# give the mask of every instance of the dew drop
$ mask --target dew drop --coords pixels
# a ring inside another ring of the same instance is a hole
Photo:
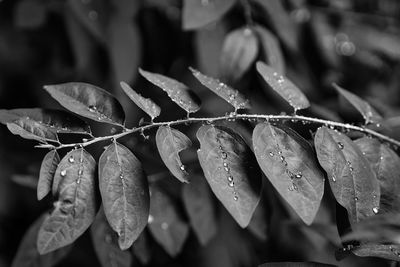
[[[283,156],[280,157],[280,158],[283,163],[285,161],[285,157]]]
[[[293,185],[289,186],[288,189],[289,191],[293,191],[294,189]]]
[[[358,201],[359,200],[358,197],[354,197],[354,201]]]
[[[234,187],[234,181],[230,181],[228,185],[230,186],[228,187]]]
[[[238,196],[236,195],[232,198],[236,201],[238,201]]]
[[[230,171],[229,167],[224,167],[224,169],[227,173],[228,172]]]
[[[223,166],[226,167],[228,166],[227,162],[223,162]]]
[[[350,172],[353,172],[354,171],[353,167],[349,167]]]
[[[300,179],[303,177],[302,173],[300,172],[296,174],[295,177],[295,178]]]
[[[167,230],[169,226],[168,223],[164,222],[161,224],[161,228],[164,230]]]
[[[183,165],[181,165],[180,168],[181,171],[186,171],[186,167]]]
[[[66,170],[62,170],[60,173],[60,174],[62,177],[66,176],[67,171]]]
[[[342,150],[344,147],[343,143],[339,142],[337,144],[339,149]]]
[[[274,153],[273,152],[269,152],[269,156],[272,157],[274,156]]]
[[[228,176],[227,179],[230,183],[231,182],[233,181],[233,177],[232,176]]]
[[[80,184],[81,179],[79,177],[76,181],[77,184]]]
[[[333,175],[332,177],[332,181],[335,182],[336,182],[336,176]]]
[[[222,159],[226,159],[227,157],[227,153],[226,152],[222,152],[221,155]]]
[[[150,224],[154,221],[154,217],[153,216],[149,214],[148,221],[149,225]]]
[[[379,212],[379,208],[378,207],[374,207],[372,210],[374,214],[377,214]]]
[[[74,157],[72,156],[70,156],[68,160],[70,163],[74,163],[75,161]]]
[[[78,175],[82,175],[83,174],[83,170],[81,168],[78,172]]]
[[[92,105],[91,104],[88,108],[89,111],[92,112],[96,112],[97,110],[96,106]]]
[[[120,179],[124,179],[124,176],[122,172],[121,171],[120,176],[119,174]]]

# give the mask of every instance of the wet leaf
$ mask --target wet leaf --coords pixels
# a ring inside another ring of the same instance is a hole
[[[213,192],[240,226],[244,228],[248,225],[260,199],[261,187],[261,174],[250,149],[241,137],[227,127],[205,125],[200,127],[197,133],[197,137],[200,142],[200,150],[197,151],[200,163],[206,178]]]
[[[274,69],[279,73],[284,74],[285,72],[285,60],[282,53],[279,42],[273,34],[261,25],[255,25],[254,30],[258,36],[259,41],[261,46],[260,49],[262,51],[262,55],[266,63]]]
[[[271,67],[262,62],[258,61],[256,67],[258,72],[272,89],[280,95],[284,99],[293,107],[295,111],[308,108],[310,105],[309,101],[299,88],[295,85],[287,78],[283,76]]]
[[[58,165],[60,161],[60,159],[59,155],[56,150],[50,150],[45,156],[43,160],[41,165],[38,183],[37,188],[37,196],[38,200],[42,199],[51,191],[53,179],[54,176]]]
[[[0,123],[6,124],[11,123],[15,121],[21,120],[28,123],[32,125],[34,124],[39,125],[44,129],[45,127],[49,131],[56,133],[68,133],[87,134],[91,134],[90,127],[85,122],[69,113],[61,110],[57,110],[34,108],[28,108],[26,109],[20,109],[0,110]]]
[[[20,244],[16,255],[13,260],[12,267],[50,267],[54,266],[64,258],[70,251],[72,247],[71,246],[63,247],[56,251],[43,255],[39,255],[36,245],[36,241],[38,236],[38,232],[43,222],[48,216],[47,214],[43,214],[32,224],[25,234]]]
[[[241,27],[243,28],[236,29],[230,32],[225,38],[221,53],[220,62],[221,69],[222,75],[232,81],[236,81],[240,79],[249,69],[255,60],[258,54],[258,41],[256,35],[251,28],[245,27]]]
[[[99,162],[99,167],[100,191],[103,203],[105,214],[110,225],[114,231],[118,233],[119,237],[119,245],[121,249],[128,249],[137,238],[146,226],[149,212],[149,194],[147,180],[140,162],[130,150],[115,141],[113,144],[109,145],[101,156]]]
[[[380,203],[380,212],[391,212],[400,211],[400,198],[397,193],[400,192],[400,173],[399,169],[400,163],[400,159],[398,155],[386,145],[381,143],[376,139],[365,137],[356,140],[355,142],[374,170],[380,185],[381,194]]]
[[[183,16],[182,21],[184,30],[192,30],[200,28],[220,19],[235,3],[235,0],[185,0],[183,3]]]
[[[189,234],[189,227],[182,217],[175,202],[161,189],[154,185],[151,189],[151,195],[150,208],[149,223],[148,227],[153,237],[164,249],[170,256],[175,257],[180,253]]]
[[[132,247],[132,251],[135,256],[143,265],[147,265],[151,260],[152,256],[152,250],[151,248],[148,234],[146,230],[144,230],[139,236],[133,244]]]
[[[100,262],[103,267],[115,266],[122,267],[130,267],[132,260],[132,254],[128,251],[123,251],[119,248],[118,241],[118,236],[113,230],[108,223],[104,213],[104,211],[101,207],[91,227],[91,235],[94,249],[98,258]]]
[[[234,89],[223,83],[217,79],[207,76],[195,69],[191,68],[190,69],[197,80],[206,87],[226,101],[233,106],[235,110],[244,109],[250,109],[249,100],[244,97],[238,90]]]
[[[379,183],[369,163],[355,143],[344,134],[338,132],[324,127],[322,127],[317,130],[314,141],[318,159],[320,164],[326,172],[328,176],[331,189],[338,203],[347,210],[351,224],[361,221],[371,215],[377,214],[379,210],[380,192]]]
[[[146,71],[139,69],[139,73],[150,82],[160,88],[167,93],[169,98],[188,113],[192,113],[197,112],[200,108],[200,100],[185,84],[163,75]]]
[[[15,135],[19,135],[21,137],[25,139],[35,140],[43,142],[51,141],[58,142],[58,137],[56,133],[50,130],[46,127],[36,122],[29,120],[23,119],[19,119],[13,122],[7,123],[7,127],[9,131]]]
[[[366,124],[372,123],[376,123],[382,120],[382,118],[372,106],[367,102],[362,99],[356,95],[342,88],[335,84],[333,84],[334,88],[355,108],[360,112],[364,119]]]
[[[161,109],[161,108],[150,99],[142,96],[133,90],[127,83],[123,82],[120,83],[121,87],[128,97],[141,109],[150,116],[152,120],[160,115]]]
[[[191,183],[184,186],[182,192],[182,197],[186,211],[188,215],[191,225],[201,245],[205,246],[217,233],[217,223],[215,207],[213,201],[211,193],[207,184],[204,177],[200,176],[195,176],[191,181]]]
[[[65,108],[79,115],[97,121],[117,125],[124,125],[125,115],[121,105],[116,98],[106,91],[93,85],[85,83],[71,82],[72,83],[67,83],[55,85],[50,85],[44,86],[44,89]]]
[[[267,123],[260,123],[255,128],[253,132],[253,146],[257,161],[263,171],[269,180],[278,192],[289,204],[304,222],[309,225],[313,222],[320,205],[324,190],[324,178],[315,159],[314,153],[309,143],[291,129],[287,128],[279,128]]]
[[[59,182],[57,189],[58,199],[54,204],[54,208],[49,217],[46,218],[41,227],[37,242],[37,247],[40,254],[45,254],[72,243],[83,234],[93,221],[96,214],[96,201],[95,196],[96,192],[95,185],[95,175],[96,163],[92,156],[82,148],[70,151],[60,162],[55,173],[55,177]]]
[[[351,252],[360,257],[378,257],[394,261],[400,261],[400,245],[396,245],[382,244],[369,243],[365,244],[362,244],[351,251]]]
[[[265,263],[261,265],[257,266],[260,267],[334,267],[335,265],[326,264],[322,263],[314,262],[273,262],[269,263]]]
[[[156,136],[156,142],[159,153],[164,163],[170,171],[176,178],[182,182],[189,183],[188,177],[189,175],[187,171],[185,166],[181,162],[179,154],[181,151],[191,147],[192,143],[186,135],[179,131],[168,126],[160,126],[157,131]]]

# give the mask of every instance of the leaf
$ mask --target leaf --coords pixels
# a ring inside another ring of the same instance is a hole
[[[191,181],[191,183],[184,186],[182,192],[182,197],[186,212],[187,213],[192,227],[201,245],[205,246],[217,233],[217,221],[215,208],[213,201],[212,196],[209,189],[204,177],[199,176],[195,176]]]
[[[179,154],[181,151],[191,147],[192,143],[186,135],[179,131],[168,126],[160,126],[157,131],[156,136],[156,142],[159,153],[164,163],[172,174],[176,177],[179,181],[189,183],[188,177],[189,175],[185,167],[181,162]]]
[[[101,208],[98,213],[94,222],[91,227],[91,235],[94,249],[98,258],[100,262],[103,267],[113,266],[130,267],[132,260],[132,254],[128,251],[123,251],[119,248],[118,243],[118,236],[113,230],[108,223],[104,213],[104,210]]]
[[[120,83],[121,87],[128,97],[141,109],[150,116],[152,120],[160,115],[161,111],[161,108],[155,103],[150,99],[142,96],[133,90],[127,83],[123,82]]]
[[[141,61],[142,51],[142,42],[138,27],[133,22],[131,18],[122,16],[116,14],[110,18],[108,25],[108,33],[109,37],[108,46],[110,61],[114,74],[117,81],[123,81],[132,82],[138,73],[136,71]]]
[[[249,100],[244,97],[239,91],[228,86],[217,79],[207,76],[203,74],[194,68],[190,68],[190,69],[197,80],[206,87],[226,101],[233,106],[235,110],[244,109],[250,109]]]
[[[400,159],[398,155],[386,145],[381,143],[376,139],[365,137],[356,140],[355,143],[358,146],[362,153],[372,166],[380,185],[381,196],[380,199],[380,208],[381,212],[391,212],[400,211],[400,197],[397,195],[400,191],[400,173],[399,169],[400,163]]]
[[[256,35],[251,28],[245,27],[241,27],[243,28],[236,29],[230,32],[225,38],[221,53],[220,62],[221,67],[222,75],[232,81],[236,81],[240,79],[249,69],[256,58],[258,54],[258,41]]]
[[[150,188],[151,192],[150,212],[148,225],[150,232],[155,240],[159,243],[170,256],[174,257],[180,253],[189,234],[189,227],[180,214],[176,203],[160,188],[154,186]]]
[[[90,154],[82,148],[71,151],[62,159],[57,168],[55,175],[55,179],[59,180],[58,191],[58,199],[54,204],[54,208],[49,217],[46,218],[40,229],[37,244],[38,251],[42,255],[58,249],[74,242],[78,237],[82,235],[94,220],[96,212],[96,201],[95,197],[96,193],[95,184],[95,172],[96,162]]]
[[[310,105],[309,101],[299,88],[292,83],[289,79],[281,75],[275,70],[271,67],[260,61],[258,61],[256,65],[257,71],[274,91],[276,92],[284,99],[293,107],[295,111],[308,108]]]
[[[33,124],[40,125],[41,128],[47,128],[47,130],[56,133],[66,133],[87,134],[91,134],[90,126],[83,121],[67,112],[61,110],[57,110],[34,108],[28,108],[26,109],[14,109],[6,110],[4,109],[0,110],[0,123],[5,124],[14,122],[18,120],[26,121],[28,124],[33,125]]]
[[[354,107],[360,112],[364,119],[366,124],[372,123],[376,123],[382,120],[382,118],[372,106],[367,102],[362,99],[356,95],[342,88],[335,84],[333,84],[334,88]]]
[[[49,253],[45,255],[40,255],[37,250],[36,243],[38,232],[43,222],[48,216],[47,214],[43,214],[32,224],[25,234],[20,244],[16,255],[14,258],[11,266],[14,267],[50,267],[54,266],[64,258],[70,251],[72,247],[71,246],[65,247],[53,252]]]
[[[322,263],[314,262],[273,262],[271,263],[265,263],[258,266],[259,267],[334,267],[335,265],[326,264]]]
[[[19,119],[13,122],[7,123],[7,127],[9,131],[15,135],[18,135],[25,139],[36,140],[42,142],[52,141],[56,142],[58,141],[58,137],[56,133],[50,130],[46,127],[38,123],[34,122],[30,120],[23,119]]]
[[[38,200],[40,200],[44,198],[51,190],[53,179],[54,176],[58,165],[60,161],[60,159],[59,155],[56,150],[50,150],[45,156],[43,160],[41,165],[38,183],[37,188],[37,196]]]
[[[159,74],[146,71],[139,69],[139,73],[150,82],[160,88],[167,93],[169,98],[188,113],[192,113],[197,112],[200,108],[200,101],[198,97],[184,84],[166,76]]]
[[[345,135],[334,130],[329,129],[325,127],[322,127],[317,130],[314,141],[318,159],[321,166],[326,172],[328,176],[331,189],[338,203],[344,207],[347,211],[352,224],[360,221],[379,212],[380,191],[379,184],[374,172],[367,160],[354,142]]]
[[[366,243],[368,244],[362,244],[351,251],[351,252],[360,257],[378,257],[383,258],[394,261],[399,261],[400,259],[400,245],[378,244],[370,243]]]
[[[324,178],[318,166],[312,149],[308,142],[296,133],[288,128],[279,128],[267,123],[260,123],[255,128],[253,132],[253,146],[257,161],[263,171],[269,180],[278,192],[289,204],[305,223],[309,225],[313,222],[320,205],[324,190]]]
[[[120,126],[124,124],[125,116],[123,109],[121,105],[116,98],[106,91],[96,86],[85,83],[75,82],[67,83],[55,85],[50,85],[44,86],[44,89],[65,108],[79,115],[100,122],[102,122]]]
[[[147,265],[151,260],[152,256],[152,252],[151,247],[149,242],[149,238],[148,234],[146,230],[144,230],[139,236],[133,244],[132,247],[132,251],[133,253],[136,257],[143,265]]]
[[[20,28],[25,29],[33,29],[37,28],[41,26],[45,23],[47,14],[46,5],[42,1],[34,0],[25,0],[17,3],[15,9],[16,11],[14,16],[15,20],[15,25]]]
[[[200,28],[205,26],[215,21],[220,19],[228,10],[232,8],[236,1],[234,0],[185,0],[183,3],[183,11],[182,26],[184,30],[192,30]]]
[[[261,187],[261,174],[250,149],[245,143],[241,136],[238,135],[228,128],[219,126],[204,125],[198,129],[196,136],[200,142],[200,148],[197,152],[200,163],[206,178],[213,192],[240,226],[244,228],[248,225],[260,199]]]
[[[284,74],[285,72],[285,60],[281,50],[279,42],[273,34],[261,25],[257,25],[253,28],[255,32],[258,37],[261,47],[263,55],[262,55],[266,63],[274,69],[279,73]]]
[[[108,146],[101,156],[99,162],[99,167],[100,191],[103,203],[105,214],[110,225],[114,231],[118,233],[119,237],[119,245],[121,249],[128,249],[137,238],[146,226],[149,213],[149,194],[147,180],[140,162],[130,150],[115,141],[114,143]]]

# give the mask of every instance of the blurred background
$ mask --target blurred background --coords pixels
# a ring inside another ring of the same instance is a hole
[[[191,66],[208,75],[222,79],[248,96],[253,104],[251,112],[278,114],[282,112],[292,113],[291,108],[265,85],[255,70],[256,60],[265,61],[292,80],[316,104],[302,114],[340,121],[362,122],[362,118],[343,99],[339,99],[331,84],[336,83],[369,101],[385,118],[382,132],[400,140],[400,8],[400,2],[396,0],[251,0],[235,1],[205,0],[0,0],[0,109],[38,107],[61,108],[43,89],[43,85],[74,81],[88,82],[107,90],[116,96],[125,108],[128,127],[136,126],[144,114],[130,102],[119,87],[120,80],[129,83],[136,91],[158,103],[163,109],[159,121],[181,118],[186,115],[169,100],[165,93],[138,76],[138,67],[172,77],[187,84],[202,99],[202,110],[195,116],[216,116],[232,111],[230,107],[193,79],[187,67]],[[340,245],[331,232],[335,231],[330,215],[319,215],[326,224],[312,230],[279,221],[269,225],[263,224],[260,236],[252,236],[237,227],[229,216],[221,215],[220,224],[224,226],[219,240],[201,249],[193,236],[188,238],[182,253],[175,260],[155,245],[153,259],[149,266],[254,266],[268,260],[311,260],[335,263],[334,250]],[[34,142],[21,139],[9,133],[5,127],[0,127],[0,266],[9,266],[25,231],[36,218],[51,207],[51,197],[38,203],[35,190],[40,164],[46,151],[33,148]],[[146,172],[150,175],[166,170],[159,159],[153,142],[134,136],[125,140],[143,162]],[[60,266],[98,266],[98,262],[89,237],[85,234]],[[350,257],[342,262],[342,266],[388,264],[379,260]],[[106,130],[94,123],[94,132],[104,134]],[[300,124],[296,129],[306,137],[309,133]],[[93,154],[101,152],[102,147],[93,148]],[[250,246],[229,247],[242,242]],[[193,154],[188,153],[187,162],[193,160]],[[280,205],[268,202],[267,206]],[[234,238],[230,231],[238,233]],[[271,216],[263,214],[272,222]]]

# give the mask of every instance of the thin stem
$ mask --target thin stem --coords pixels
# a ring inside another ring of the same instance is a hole
[[[244,16],[245,14],[246,23],[248,26],[252,26],[254,23],[252,17],[251,4],[250,6],[249,0],[241,0],[241,3],[244,9]]]
[[[137,132],[143,133],[144,131],[161,126],[168,126],[201,122],[213,123],[219,121],[235,119],[250,120],[280,121],[290,120],[294,122],[306,122],[313,123],[360,132],[366,134],[400,147],[400,142],[387,136],[367,128],[344,123],[297,115],[274,115],[252,114],[235,114],[231,113],[231,114],[219,117],[199,118],[192,117],[174,121],[162,122],[156,122],[148,125],[127,129],[123,132],[117,134],[95,138],[82,143],[66,144],[62,144],[56,147],[56,149],[69,148],[78,146],[85,147],[98,142],[110,140],[115,140],[130,134]]]

